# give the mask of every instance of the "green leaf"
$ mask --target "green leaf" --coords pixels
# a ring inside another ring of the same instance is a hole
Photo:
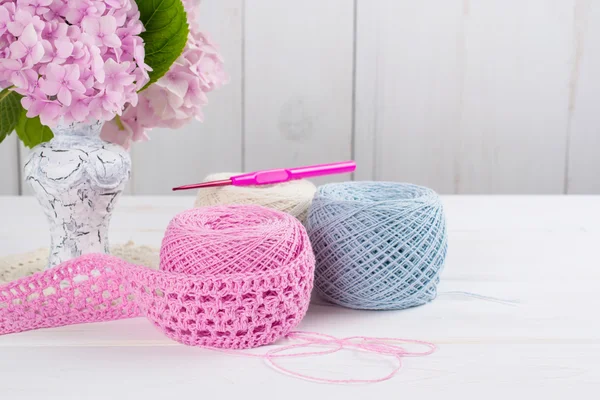
[[[140,36],[144,39],[145,53],[145,62],[154,70],[149,73],[150,80],[143,90],[163,76],[182,53],[188,38],[189,28],[187,21],[187,15],[181,0],[136,0],[140,14],[140,19],[146,29]]]
[[[6,88],[0,92],[0,143],[14,130],[23,111],[23,108],[20,102],[22,96],[8,88]]]
[[[16,127],[16,131],[19,137],[25,146],[31,148],[41,143],[48,141],[53,138],[53,134],[50,128],[42,124],[39,117],[27,118],[23,109],[23,111]]]

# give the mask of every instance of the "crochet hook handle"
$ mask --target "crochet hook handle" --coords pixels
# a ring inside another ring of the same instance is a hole
[[[259,185],[280,183],[294,180],[321,176],[354,172],[357,164],[353,161],[345,161],[341,162],[324,164],[302,167],[286,169],[278,169],[259,171],[231,177],[231,184],[236,186]]]
[[[240,186],[275,184],[300,179],[334,174],[349,173],[354,172],[357,164],[353,161],[345,161],[341,162],[324,164],[294,168],[286,169],[277,169],[260,171],[248,173],[231,177],[231,178],[218,181],[206,182],[173,188],[174,191],[229,185]]]

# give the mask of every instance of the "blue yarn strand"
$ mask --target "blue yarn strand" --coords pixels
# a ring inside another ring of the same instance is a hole
[[[447,250],[447,234],[443,209],[439,196],[431,189],[410,184],[386,182],[348,182],[322,185],[316,193],[308,215],[307,228],[316,258],[315,286],[320,296],[333,303],[351,308],[379,310],[402,309],[424,304],[436,298],[440,274],[443,268]]]

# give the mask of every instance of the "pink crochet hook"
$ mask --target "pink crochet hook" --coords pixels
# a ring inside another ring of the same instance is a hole
[[[237,186],[260,185],[280,183],[300,179],[321,176],[354,172],[357,164],[353,161],[345,161],[334,163],[324,164],[294,168],[286,169],[277,169],[260,171],[234,176],[229,179],[181,186],[173,188],[174,191],[220,186],[232,185]]]

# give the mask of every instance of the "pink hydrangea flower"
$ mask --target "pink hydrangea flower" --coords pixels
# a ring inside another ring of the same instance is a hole
[[[45,27],[45,23],[37,16],[32,14],[25,9],[16,8],[13,20],[7,24],[7,29],[12,35],[16,37],[20,36],[25,28],[30,24],[34,26],[36,32],[41,32]]]
[[[23,29],[17,41],[13,42],[9,47],[10,53],[10,58],[18,60],[25,58],[25,65],[32,66],[40,62],[45,53],[43,45],[34,27],[33,22]]]
[[[42,37],[48,40],[55,40],[63,38],[68,35],[67,34],[69,27],[67,23],[56,21],[51,21],[44,31]]]
[[[66,118],[73,121],[81,122],[85,122],[90,113],[89,104],[92,101],[87,97],[85,95],[74,92],[72,95],[72,100],[71,105],[65,115]]]
[[[46,63],[61,64],[65,63],[68,58],[73,54],[74,45],[67,37],[62,37],[55,40],[53,44],[48,41],[43,41],[43,45],[45,54],[41,61]]]
[[[19,4],[22,9],[27,11],[33,15],[41,15],[46,13],[50,11],[49,6],[52,4],[53,0],[22,0]]]
[[[107,90],[105,89],[97,94],[90,102],[90,113],[95,119],[108,121],[115,115],[121,115],[122,111],[122,107],[120,106],[121,96],[119,92]]]
[[[143,117],[141,115],[145,114],[150,115],[152,112],[146,99],[140,99],[140,102],[137,107],[128,107],[128,108],[121,117],[122,128],[115,122],[105,124],[102,131],[102,138],[107,141],[121,145],[126,149],[130,148],[132,142],[137,141],[145,141],[149,139],[146,132],[147,131],[142,124]]]
[[[47,64],[45,78],[40,78],[40,88],[42,92],[49,96],[57,96],[57,98],[63,105],[70,106],[72,99],[72,92],[76,92],[82,94],[86,93],[86,88],[80,80],[80,71],[78,65],[67,65],[63,66],[56,64]]]
[[[2,59],[0,62],[0,80],[11,82],[16,87],[25,90],[36,85],[38,77],[37,73],[30,68],[24,66],[20,60],[10,59]]]
[[[89,18],[84,18],[82,24],[83,32],[87,34],[94,39],[96,45],[101,46],[103,45],[107,47],[117,48],[121,46],[121,41],[116,33],[117,27],[117,23],[116,18],[110,15],[106,15],[97,19]]]
[[[99,86],[108,90],[117,92],[120,87],[128,86],[133,84],[136,78],[128,72],[129,62],[118,63],[111,59],[106,61],[103,68],[105,75],[104,82]]]
[[[22,99],[22,103],[27,112],[27,117],[31,118],[39,116],[42,124],[49,126],[53,126],[58,120],[60,116],[62,106],[56,101],[47,98],[47,97],[38,87],[33,90],[26,93],[21,92],[26,96]]]
[[[79,24],[84,18],[89,17],[94,18],[103,15],[106,10],[106,5],[103,1],[81,0],[70,0],[63,2],[69,4],[64,16],[70,24]],[[124,6],[119,9],[124,9],[127,5]]]
[[[52,126],[61,119],[68,123],[75,121],[90,122],[95,119],[110,120],[123,113],[127,105],[138,105],[138,90],[148,82],[150,69],[144,62],[143,41],[139,35],[143,30],[135,0],[0,0],[0,85],[14,87],[17,92],[24,96],[21,102],[29,117],[39,116],[43,123]]]

